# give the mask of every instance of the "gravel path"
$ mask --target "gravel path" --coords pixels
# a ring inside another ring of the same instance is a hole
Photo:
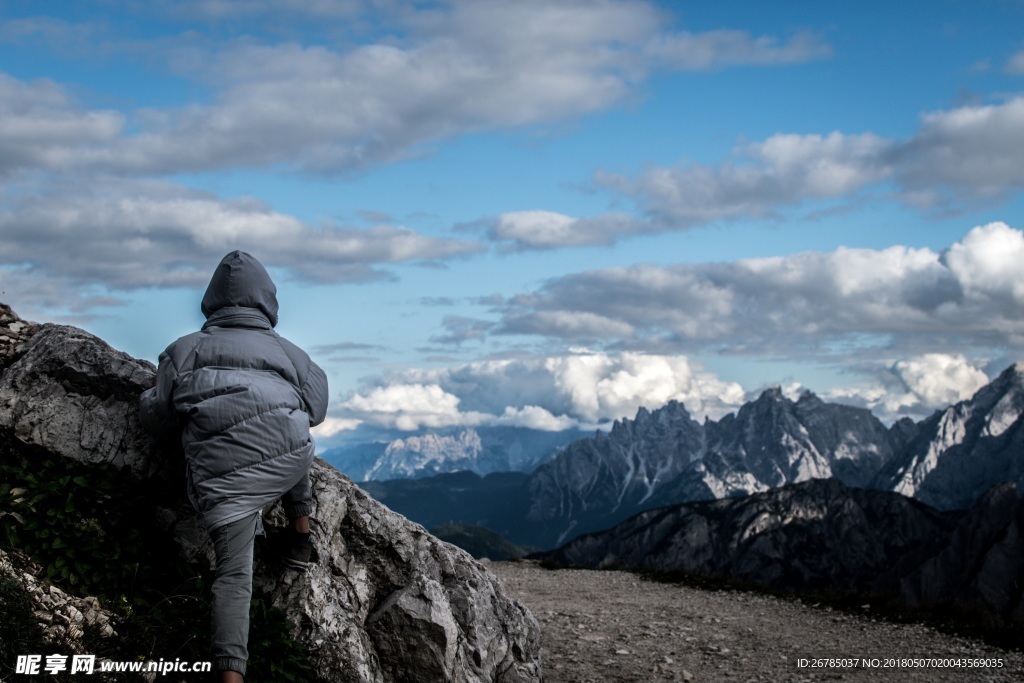
[[[545,683],[682,681],[791,682],[831,680],[885,682],[1024,681],[1024,653],[997,649],[976,641],[947,635],[921,625],[898,625],[871,618],[751,593],[706,591],[642,580],[630,573],[581,570],[548,571],[531,562],[487,563],[511,593],[529,608],[541,625]],[[902,658],[1002,662],[1002,668],[926,668],[919,666],[885,667]],[[879,660],[874,668],[810,668],[811,662],[827,659]],[[800,659],[808,659],[808,666],[799,666]]]

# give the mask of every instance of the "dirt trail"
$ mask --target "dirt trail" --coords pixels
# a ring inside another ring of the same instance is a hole
[[[684,681],[762,682],[843,681],[899,682],[999,682],[1024,681],[1024,653],[1000,650],[972,640],[951,636],[921,625],[898,625],[870,618],[870,607],[863,616],[750,593],[700,590],[645,581],[630,573],[577,570],[548,571],[531,562],[487,563],[513,596],[524,602],[541,624],[545,683]],[[1001,668],[926,668],[919,666],[884,668],[915,657],[978,664],[987,659]],[[824,659],[877,660],[877,668],[810,668],[811,662]],[[800,659],[808,659],[808,666],[799,666]]]

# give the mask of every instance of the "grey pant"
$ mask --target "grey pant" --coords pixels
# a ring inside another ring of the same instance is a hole
[[[216,574],[211,589],[212,652],[215,670],[234,670],[244,675],[248,658],[249,615],[252,592],[254,537],[263,534],[261,512],[252,515],[209,531],[216,555]],[[308,472],[283,498],[286,514],[291,519],[309,515],[313,507]]]

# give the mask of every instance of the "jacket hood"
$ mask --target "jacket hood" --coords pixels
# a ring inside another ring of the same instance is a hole
[[[276,295],[276,287],[266,270],[260,262],[248,253],[237,250],[226,255],[217,266],[202,300],[201,308],[204,315],[208,318],[217,311],[229,307],[245,307],[260,310],[268,319],[272,327],[277,325],[278,317],[278,303]]]

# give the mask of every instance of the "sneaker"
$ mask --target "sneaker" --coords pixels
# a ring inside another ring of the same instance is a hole
[[[288,541],[282,557],[282,562],[287,567],[299,571],[306,571],[312,560],[313,554],[313,544],[308,536],[302,537],[292,532],[286,534]]]

